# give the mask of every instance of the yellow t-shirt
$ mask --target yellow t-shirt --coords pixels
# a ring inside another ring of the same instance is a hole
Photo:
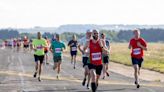
[[[46,40],[42,38],[40,39],[33,39],[32,45],[33,45],[35,49],[36,47],[36,50],[34,54],[40,56],[44,55],[45,54],[44,51],[44,47],[47,46]]]

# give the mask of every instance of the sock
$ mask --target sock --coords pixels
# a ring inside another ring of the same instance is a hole
[[[96,84],[97,83],[92,82],[91,85],[92,91],[95,92],[96,92],[97,87]]]

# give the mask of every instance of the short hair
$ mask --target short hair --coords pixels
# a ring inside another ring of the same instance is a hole
[[[97,31],[95,32],[99,33],[99,30],[97,29],[93,29],[92,32]]]
[[[139,29],[135,29],[134,28],[133,33],[137,32],[140,33],[140,30]]]
[[[59,38],[60,37],[59,34],[56,34],[56,38]]]

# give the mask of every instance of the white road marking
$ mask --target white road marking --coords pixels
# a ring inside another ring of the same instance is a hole
[[[149,91],[147,92],[158,92],[150,88],[142,87],[147,90]]]
[[[24,80],[24,79],[22,75],[23,72],[24,75],[25,72],[22,62],[21,58],[18,56],[18,58],[20,65],[21,71],[22,69],[22,73],[20,73],[19,74],[21,80],[21,84],[23,88],[24,87],[24,83],[25,85]]]

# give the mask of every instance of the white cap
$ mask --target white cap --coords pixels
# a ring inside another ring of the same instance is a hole
[[[91,32],[93,31],[89,29],[85,32],[88,33],[86,32]]]

